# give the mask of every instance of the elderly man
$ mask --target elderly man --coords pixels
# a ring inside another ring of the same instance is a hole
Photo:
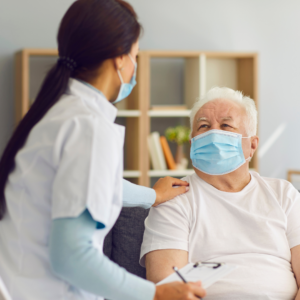
[[[145,222],[146,228],[141,253],[141,264],[146,266],[148,279],[156,283],[173,273],[172,266],[183,267],[188,263],[201,261],[222,262],[238,265],[236,270],[207,289],[207,299],[226,300],[300,299],[300,232],[300,194],[291,184],[284,180],[262,177],[257,173],[249,170],[249,163],[257,148],[259,140],[256,135],[257,113],[253,100],[239,92],[226,88],[213,88],[196,103],[191,113],[191,156],[195,174],[183,178],[190,183],[190,191],[151,210]]]

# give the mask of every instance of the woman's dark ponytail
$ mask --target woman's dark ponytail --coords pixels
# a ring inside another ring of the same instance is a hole
[[[72,5],[67,12],[62,20],[58,35],[58,48],[60,58],[48,73],[34,102],[28,112],[18,125],[7,145],[1,158],[0,165],[0,221],[3,217],[6,210],[5,194],[4,193],[7,180],[10,173],[14,168],[15,162],[15,158],[18,152],[24,145],[31,130],[43,117],[47,112],[60,98],[65,93],[67,89],[70,77],[78,77],[90,79],[93,76],[104,60],[116,57],[130,52],[132,44],[139,38],[141,27],[137,20],[137,16],[130,4],[121,0],[77,0]]]

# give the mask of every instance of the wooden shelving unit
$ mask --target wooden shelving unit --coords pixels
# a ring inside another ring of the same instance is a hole
[[[150,178],[169,176],[180,177],[193,173],[192,169],[182,171],[178,170],[155,171],[150,169],[149,155],[147,144],[147,136],[158,123],[162,122],[160,131],[163,133],[167,125],[182,120],[188,125],[190,110],[194,102],[210,88],[214,86],[225,86],[242,91],[254,99],[258,109],[258,74],[258,55],[254,53],[210,52],[194,51],[140,51],[138,58],[137,84],[131,95],[125,100],[117,104],[118,111],[117,122],[126,126],[124,157],[125,164],[124,177],[141,185],[150,186]],[[16,91],[15,114],[16,123],[18,123],[28,110],[47,71],[56,60],[58,54],[56,49],[24,49],[16,54]],[[185,105],[187,110],[151,110],[153,102],[164,102],[168,105]],[[251,162],[251,168],[258,170],[258,159],[256,154]],[[173,104],[173,96],[178,103]],[[168,87],[173,93],[168,93]]]

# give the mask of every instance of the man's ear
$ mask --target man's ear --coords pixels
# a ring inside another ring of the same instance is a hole
[[[259,138],[258,136],[255,136],[251,137],[251,156],[252,158],[255,152],[258,147],[259,142]]]

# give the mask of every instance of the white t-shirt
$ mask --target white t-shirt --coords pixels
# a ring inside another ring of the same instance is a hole
[[[242,191],[235,193],[222,192],[218,190],[194,174],[183,179],[190,183],[190,189],[187,193],[177,197],[175,199],[151,209],[148,217],[145,222],[145,230],[141,253],[141,264],[144,265],[144,255],[151,251],[161,249],[181,249],[189,252],[189,262],[205,261],[231,263],[239,266],[235,271],[207,289],[207,295],[206,299],[221,300],[248,300],[279,299],[283,300],[294,299],[297,292],[297,286],[291,266],[291,254],[290,249],[300,244],[300,194],[291,184],[284,180],[259,177],[259,173],[251,172],[251,181]]]
[[[94,219],[106,225],[105,229],[96,231],[93,240],[95,246],[101,251],[104,238],[117,219],[122,206],[122,186],[124,127],[114,124],[117,112],[116,108],[112,105],[100,94],[77,80],[71,79],[68,94],[64,95],[48,112],[40,122],[32,129],[24,146],[17,154],[15,170],[9,176],[5,191],[7,210],[4,218],[0,223],[0,275],[14,300],[51,300],[62,299],[66,300],[101,299],[77,289],[54,275],[51,270],[48,249],[49,236],[52,219],[79,216],[87,207]]]

